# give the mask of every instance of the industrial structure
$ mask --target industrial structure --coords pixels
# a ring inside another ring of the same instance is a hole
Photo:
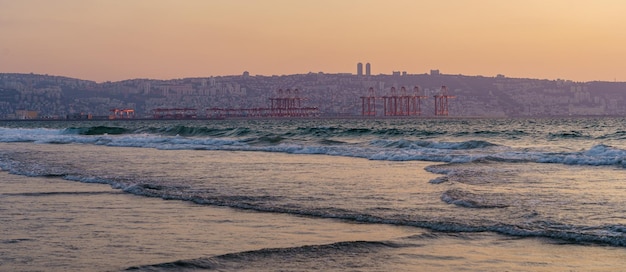
[[[388,96],[376,97],[373,87],[369,88],[367,96],[360,97],[362,101],[362,109],[361,116],[377,116],[376,107],[376,100],[378,99],[382,100],[383,106],[383,116],[418,116],[422,114],[421,106],[422,100],[428,98],[423,93],[419,86],[414,86],[412,95],[408,93],[406,87],[402,86],[400,89],[400,94],[398,94],[396,88],[392,87]]]
[[[211,108],[207,109],[207,117],[212,118],[237,117],[314,117],[319,116],[319,109],[316,107],[302,107],[302,101],[307,100],[299,96],[299,89],[290,90],[292,89],[278,89],[275,97],[270,97],[270,108]]]
[[[434,95],[435,101],[435,116],[448,116],[449,112],[449,108],[448,99],[452,99],[457,97],[455,96],[449,95],[447,86],[442,86],[438,94]]]
[[[155,119],[193,119],[197,118],[197,109],[193,108],[158,108],[152,110],[154,120]]]
[[[241,108],[226,108],[218,107],[206,108],[203,113],[199,114],[196,108],[157,108],[152,110],[152,119],[194,119],[203,118],[212,119],[235,118],[253,118],[316,117],[320,115],[319,108],[302,106],[306,99],[301,97],[299,89],[278,89],[274,96],[269,97],[268,107]],[[366,96],[361,96],[361,116],[368,117],[384,116],[389,117],[422,116],[422,101],[429,98],[417,84],[410,92],[404,85],[398,89],[394,86],[388,89],[387,95],[377,96],[375,87],[369,87]],[[434,116],[449,116],[449,100],[457,97],[448,93],[448,88],[444,85],[433,96],[435,101],[434,108]],[[113,109],[109,119],[127,119],[134,118],[134,109]]]
[[[131,119],[135,117],[135,113],[134,109],[119,109],[115,108],[110,110],[111,114],[109,115],[109,119]]]
[[[360,97],[362,101],[362,116],[376,116],[376,97],[374,89],[371,86],[368,90],[368,95],[363,97]]]

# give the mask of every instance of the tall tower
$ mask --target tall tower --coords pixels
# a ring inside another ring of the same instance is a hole
[[[357,65],[357,74],[358,76],[362,76],[363,74],[363,64],[359,62]]]
[[[366,63],[365,70],[365,74],[366,76],[370,76],[371,74],[371,67],[370,63]]]

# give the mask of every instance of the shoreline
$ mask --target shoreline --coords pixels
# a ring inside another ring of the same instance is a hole
[[[494,120],[503,119],[567,119],[578,118],[591,119],[614,118],[622,118],[626,117],[622,115],[583,115],[561,116],[515,116],[511,117],[501,116],[378,116],[374,117],[354,115],[355,116],[334,116],[312,117],[231,117],[209,118],[125,118],[103,119],[50,119],[46,118],[30,119],[0,119],[0,122],[62,122],[89,121],[94,122],[101,121],[211,121],[234,120],[395,120],[393,119],[402,120],[414,119],[417,120],[460,120],[469,119],[473,120],[478,119]]]

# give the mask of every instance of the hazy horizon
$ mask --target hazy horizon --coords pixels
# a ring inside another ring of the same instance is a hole
[[[0,0],[0,72],[49,74],[102,82],[138,78],[169,79],[193,77],[237,75],[247,71],[252,75],[276,75],[313,73],[356,73],[356,63],[371,63],[373,75],[404,71],[410,74],[424,74],[435,68],[446,74],[494,76],[498,74],[517,78],[562,79],[578,81],[626,81],[626,54],[621,53],[626,44],[626,38],[618,32],[626,26],[626,2],[614,0],[586,1],[568,1],[564,0],[509,2],[492,0],[474,1],[449,0],[441,1],[304,1],[270,0],[266,1],[190,0],[181,2],[162,0],[100,1],[59,0],[55,1],[33,0],[14,1]]]

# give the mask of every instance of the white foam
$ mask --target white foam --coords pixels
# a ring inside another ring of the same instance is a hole
[[[575,165],[614,165],[626,167],[626,150],[600,144],[583,151],[573,152],[551,152],[538,147],[534,149],[516,149],[483,141],[473,141],[451,142],[394,140],[380,139],[358,144],[330,145],[321,145],[315,141],[297,141],[275,145],[248,145],[250,139],[199,137],[167,136],[142,133],[138,134],[108,135],[83,135],[68,133],[64,130],[40,128],[33,129],[17,128],[0,128],[0,142],[25,142],[66,144],[75,143],[127,147],[135,147],[182,150],[187,149],[251,151],[279,152],[297,154],[316,154],[365,158],[373,160],[402,161],[426,161],[464,163],[485,159],[527,162],[552,163]]]
[[[38,128],[34,129],[20,128],[0,128],[0,142],[34,142],[39,140],[48,138],[52,137],[56,137],[62,134],[62,130],[54,129]]]

